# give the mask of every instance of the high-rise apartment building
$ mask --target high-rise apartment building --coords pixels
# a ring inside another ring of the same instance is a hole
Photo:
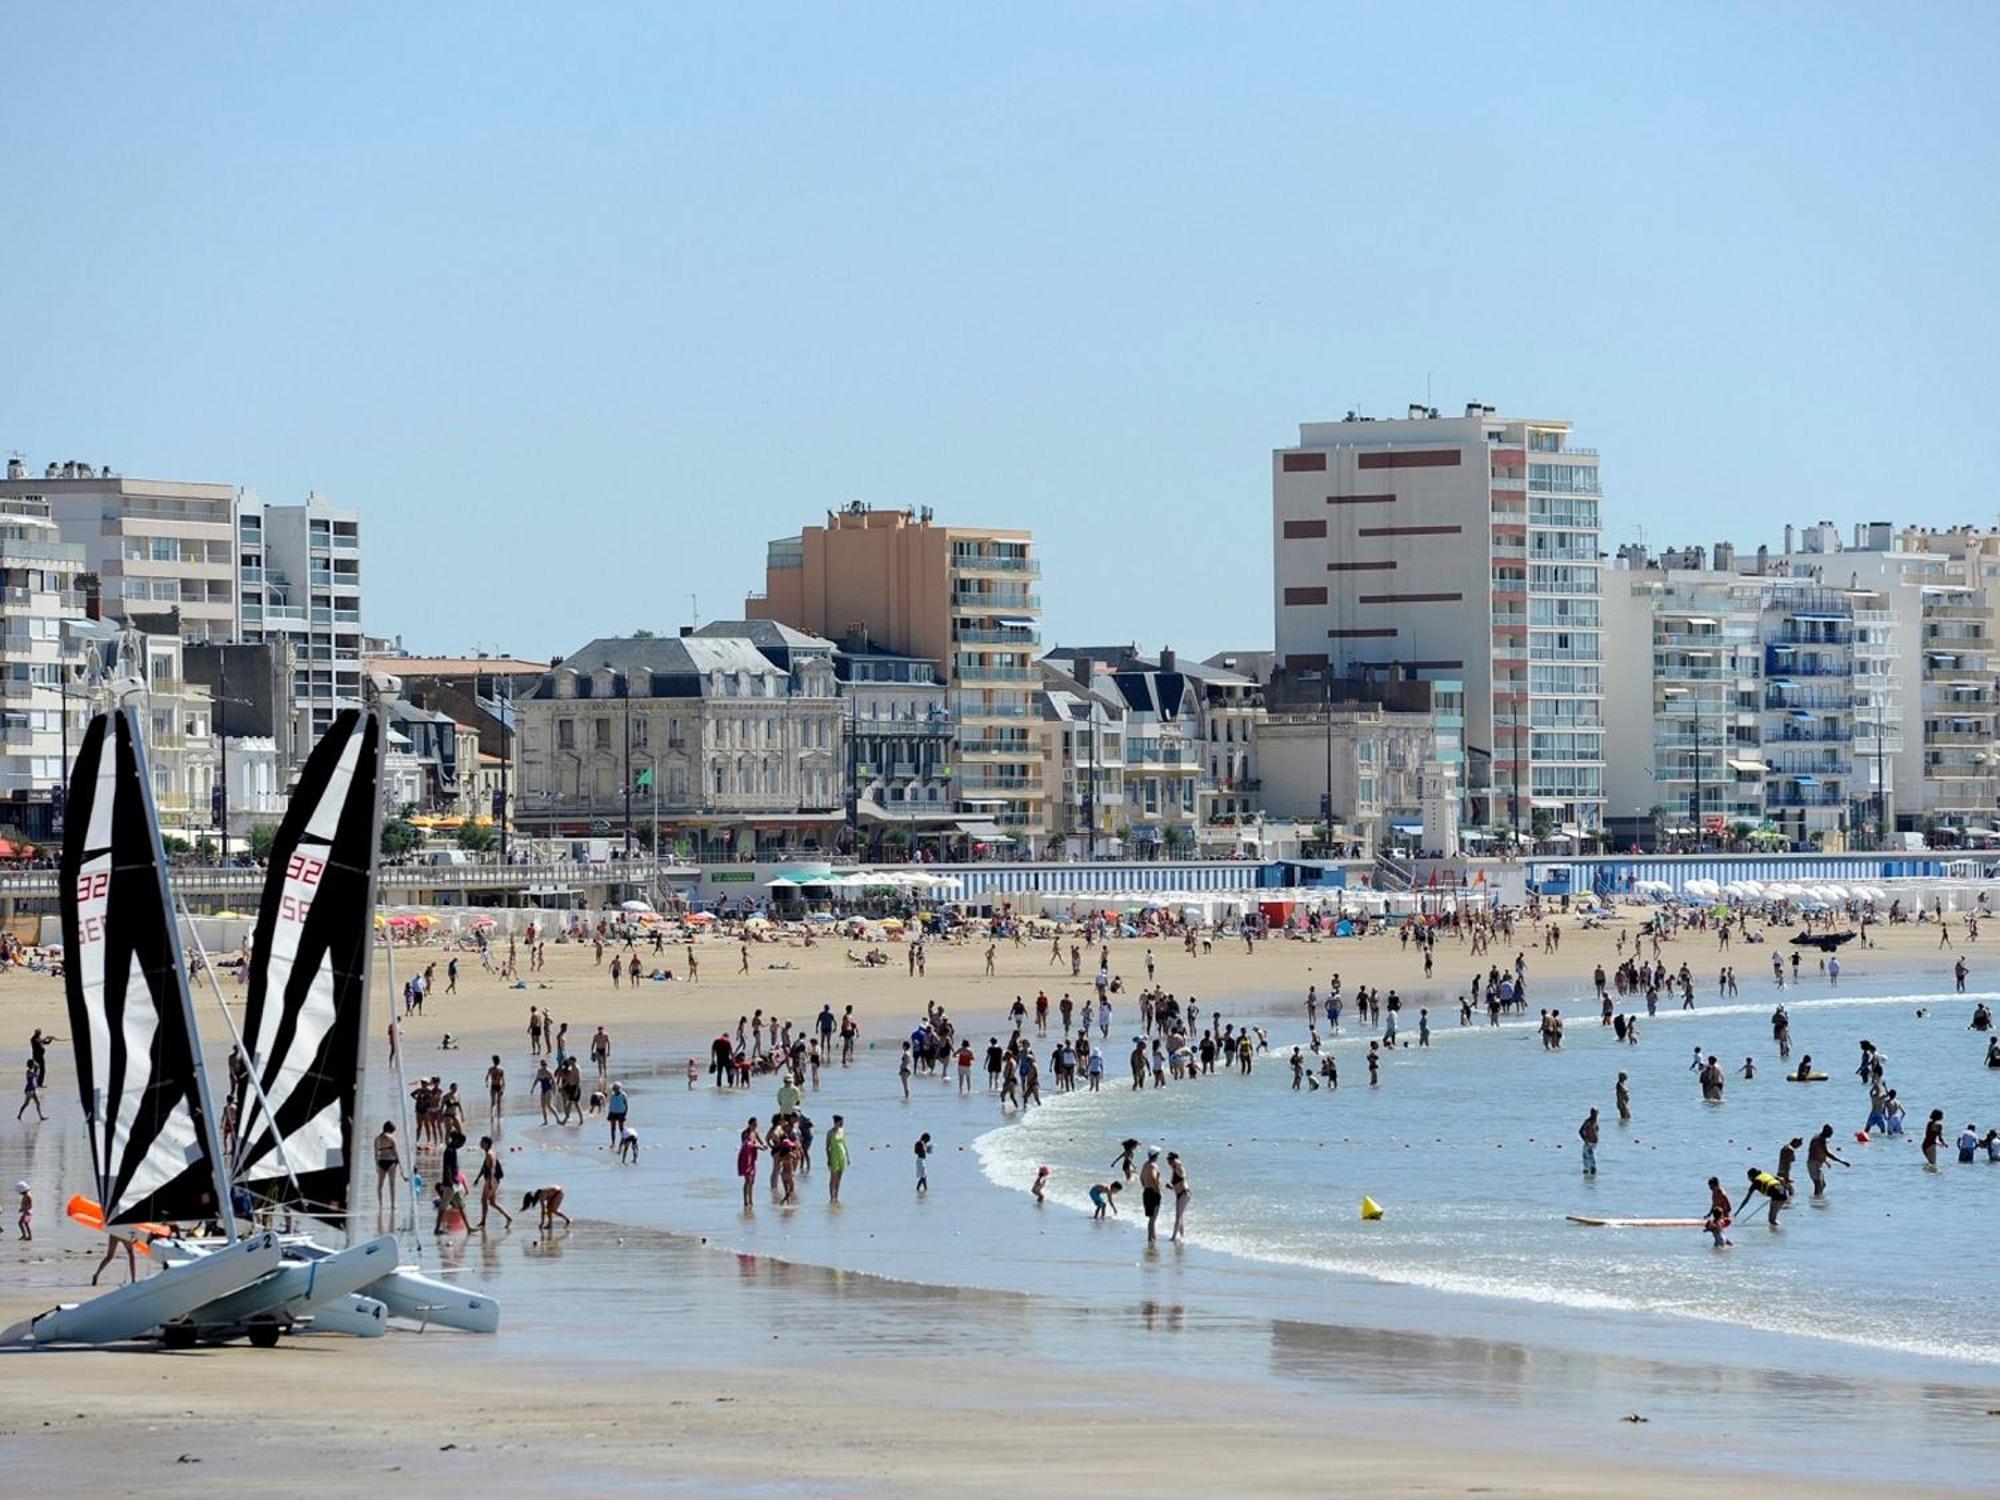
[[[1608,818],[1620,842],[1661,840],[1693,847],[1723,847],[1745,831],[1801,846],[1846,847],[1878,816],[1896,734],[1897,688],[1889,669],[1896,655],[1896,617],[1874,591],[1832,588],[1808,576],[1762,576],[1653,566],[1634,553],[1623,568],[1607,572],[1602,615],[1607,658],[1621,664],[1606,688]],[[1865,721],[1871,732],[1857,758],[1857,730]],[[1875,720],[1882,725],[1881,755],[1873,755]]]
[[[240,635],[247,642],[284,641],[293,646],[293,743],[302,757],[330,727],[337,711],[362,701],[361,550],[358,510],[332,505],[314,493],[301,505],[266,504],[252,496],[244,497],[236,522]]]
[[[0,497],[0,639],[0,820],[32,840],[46,840],[55,832],[51,794],[64,778],[64,674],[69,661],[65,626],[84,617],[76,580],[85,567],[85,548],[63,541],[44,500]]]
[[[1833,586],[1874,590],[1903,624],[1901,650],[1882,666],[1890,673],[1899,724],[1883,732],[1893,735],[1890,826],[1905,832],[1943,833],[1988,841],[2000,832],[2000,688],[1996,688],[2000,646],[2000,532],[1971,528],[1894,530],[1884,522],[1855,526],[1852,546],[1843,546],[1836,527],[1824,522],[1801,529],[1795,549],[1788,526],[1785,553],[1765,560],[1765,568]],[[1881,762],[1870,740],[1886,706],[1878,703],[1858,708],[1855,723],[1861,764],[1871,768]]]
[[[930,511],[873,510],[857,503],[794,535],[768,544],[765,590],[746,599],[745,614],[839,640],[859,631],[888,649],[938,661],[946,678],[953,728],[955,807],[975,830],[990,824],[1025,843],[1039,844],[1049,828],[1039,734],[1039,565],[1026,530],[936,525]]]
[[[32,477],[19,459],[9,462],[0,498],[44,500],[65,541],[83,546],[86,569],[98,575],[104,616],[121,621],[133,615],[156,616],[178,610],[184,636],[191,640],[227,640],[236,627],[236,488],[228,484],[134,479],[85,463],[49,464],[41,477]]]
[[[1340,678],[1399,666],[1413,678],[1462,682],[1469,818],[1475,826],[1525,835],[1592,836],[1604,821],[1603,658],[1600,636],[1600,485],[1596,450],[1572,446],[1568,422],[1503,417],[1476,403],[1454,418],[1414,405],[1405,419],[1302,423],[1297,445],[1273,452],[1275,641],[1278,662],[1292,677],[1329,671]]]

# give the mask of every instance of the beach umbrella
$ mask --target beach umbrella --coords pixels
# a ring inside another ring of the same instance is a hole
[[[704,925],[712,924],[715,920],[713,914],[706,912],[695,912],[688,915],[682,920],[689,925]]]
[[[650,902],[642,899],[629,899],[621,903],[620,907],[622,911],[635,913],[652,912],[654,908]]]

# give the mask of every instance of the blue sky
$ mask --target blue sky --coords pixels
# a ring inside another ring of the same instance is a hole
[[[848,501],[934,507],[942,520],[1032,526],[1044,552],[1047,638],[1168,642],[1189,653],[1269,644],[1269,453],[1300,421],[1478,399],[1521,414],[1569,416],[1604,457],[1607,543],[1765,539],[1787,520],[1995,521],[2000,434],[1985,392],[1995,353],[2000,6],[768,6],[44,6],[8,9],[0,449],[111,463],[123,472],[240,482],[279,502],[315,489],[365,512],[368,626],[424,649],[559,653],[597,634],[733,615],[762,575],[763,543]]]

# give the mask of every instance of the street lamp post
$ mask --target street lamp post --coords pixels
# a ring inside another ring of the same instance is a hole
[[[624,793],[624,853],[629,866],[634,856],[634,834],[632,810],[632,772],[631,755],[632,747],[630,682],[628,677],[619,683],[624,712],[624,762],[623,771]]]
[[[508,863],[509,851],[508,817],[509,765],[511,758],[511,710],[510,677],[503,676],[496,684],[496,702],[500,710],[501,740],[502,747],[499,802],[493,812],[498,825],[500,862],[504,866]]]
[[[1333,768],[1334,764],[1333,737],[1332,691],[1333,683],[1331,661],[1323,671],[1324,784],[1322,808],[1326,834],[1321,858],[1331,859],[1333,847]]]
[[[1098,730],[1099,704],[1085,682],[1085,703],[1087,715],[1088,757],[1083,805],[1086,828],[1086,861],[1094,861],[1096,834],[1096,793],[1100,739]]]
[[[227,721],[226,706],[229,701],[227,689],[227,642],[217,647],[218,677],[218,693],[216,723],[219,762],[218,815],[220,864],[227,867],[229,852],[229,795],[227,749]]]

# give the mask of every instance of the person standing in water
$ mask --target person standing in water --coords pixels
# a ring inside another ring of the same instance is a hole
[[[1935,1109],[1930,1113],[1920,1147],[1926,1163],[1926,1170],[1934,1171],[1938,1170],[1938,1155],[1945,1138],[1944,1116],[1941,1109]]]
[[[1167,1156],[1170,1172],[1168,1185],[1174,1196],[1175,1216],[1170,1239],[1176,1243],[1184,1241],[1184,1226],[1187,1209],[1191,1201],[1191,1190],[1184,1164],[1175,1152],[1169,1152]]]
[[[512,1216],[499,1201],[500,1184],[504,1177],[504,1168],[494,1148],[492,1136],[483,1136],[481,1140],[482,1160],[477,1172],[480,1189],[481,1218],[477,1227],[480,1232],[484,1233],[489,1212],[497,1211],[510,1228],[513,1221]]]
[[[1629,1123],[1631,1119],[1629,1083],[1627,1074],[1621,1071],[1618,1075],[1614,1092],[1615,1103],[1621,1123]]]
[[[1757,1168],[1747,1168],[1748,1187],[1742,1201],[1732,1210],[1731,1218],[1738,1216],[1751,1199],[1761,1194],[1769,1200],[1768,1221],[1773,1230],[1779,1227],[1779,1214],[1790,1200],[1790,1190],[1779,1177]]]
[[[1824,1197],[1826,1192],[1825,1168],[1829,1160],[1845,1167],[1851,1164],[1832,1150],[1834,1127],[1828,1122],[1815,1136],[1807,1148],[1807,1162],[1808,1174],[1813,1186],[1813,1197]]]
[[[752,1116],[740,1135],[737,1162],[737,1172],[742,1183],[744,1209],[751,1209],[754,1204],[754,1192],[758,1171],[759,1154],[764,1144],[758,1132],[757,1117]]]
[[[401,1166],[400,1153],[394,1121],[385,1121],[373,1144],[374,1155],[378,1173],[378,1204],[385,1208],[389,1218],[393,1223],[395,1212],[395,1189]]]
[[[1139,1174],[1142,1193],[1142,1205],[1146,1221],[1148,1243],[1155,1243],[1157,1238],[1157,1220],[1162,1203],[1161,1179],[1158,1167],[1159,1148],[1149,1148],[1147,1159]]]
[[[927,1161],[931,1151],[931,1136],[929,1132],[923,1132],[915,1142],[914,1149],[916,1168],[916,1191],[919,1196],[926,1196],[928,1190]]]
[[[1724,1230],[1729,1227],[1732,1218],[1730,1201],[1718,1178],[1712,1176],[1707,1180],[1711,1195],[1709,1210],[1701,1227],[1711,1235],[1714,1248],[1729,1247],[1733,1242],[1725,1237]]]
[[[835,1114],[826,1142],[826,1158],[829,1176],[829,1203],[838,1205],[841,1182],[848,1164],[848,1147],[843,1116]]]

